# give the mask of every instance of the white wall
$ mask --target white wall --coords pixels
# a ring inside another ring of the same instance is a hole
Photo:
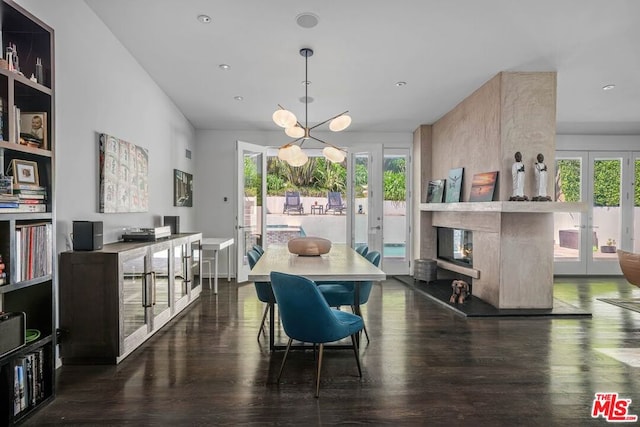
[[[81,0],[58,0],[54,1],[18,0],[19,4],[53,28],[55,32],[56,159],[56,206],[58,251],[66,250],[65,239],[70,232],[72,220],[96,220],[105,222],[105,242],[117,241],[123,227],[130,226],[148,227],[161,224],[162,215],[181,215],[181,230],[194,230],[195,208],[173,207],[173,168],[195,174],[195,161],[185,159],[185,149],[191,149],[195,158],[194,129],[173,103],[86,4]],[[104,132],[146,148],[149,152],[149,212],[125,214],[98,214],[98,155],[97,132]]]

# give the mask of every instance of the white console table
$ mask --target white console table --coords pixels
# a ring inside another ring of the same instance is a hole
[[[234,243],[234,238],[230,238],[226,237],[222,238],[218,237],[203,237],[201,245],[201,249],[204,251],[214,251],[214,293],[218,294],[218,263],[219,251],[226,248],[227,252],[228,264],[227,275],[228,283],[231,279],[231,254],[230,249]],[[209,273],[209,287],[211,290],[211,276]]]

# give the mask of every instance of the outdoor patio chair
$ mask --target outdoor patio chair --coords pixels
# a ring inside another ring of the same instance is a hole
[[[300,199],[300,195],[299,192],[291,192],[287,191],[285,195],[285,201],[283,210],[283,214],[285,213],[290,214],[290,212],[296,212],[299,214],[304,214],[304,209]]]
[[[340,192],[328,192],[328,202],[325,209],[325,213],[331,210],[335,213],[343,214],[346,207],[342,200]]]

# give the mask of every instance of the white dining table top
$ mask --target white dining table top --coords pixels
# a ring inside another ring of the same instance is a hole
[[[331,250],[326,254],[319,256],[300,256],[289,253],[287,246],[269,246],[248,275],[249,281],[260,282],[270,281],[270,272],[275,271],[302,276],[315,281],[378,281],[386,279],[386,274],[380,269],[372,264],[350,247],[345,244],[332,244]]]
[[[201,241],[201,247],[206,250],[218,250],[223,249],[230,246],[234,244],[234,237],[204,237]]]

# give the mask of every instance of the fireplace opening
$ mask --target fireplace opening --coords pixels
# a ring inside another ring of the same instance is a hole
[[[462,266],[473,267],[473,244],[472,231],[468,230],[448,228],[444,227],[437,227],[437,257]]]

